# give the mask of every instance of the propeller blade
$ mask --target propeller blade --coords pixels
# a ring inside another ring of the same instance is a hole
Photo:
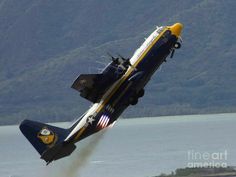
[[[109,57],[110,55],[111,60],[114,62],[118,63],[119,62],[119,58],[116,58],[112,56],[108,51],[107,53]]]
[[[114,58],[108,51],[107,54],[109,57]]]
[[[182,44],[183,40],[181,36],[180,37],[179,35],[179,40]]]
[[[128,59],[130,58],[124,58],[122,55],[118,54],[117,55],[124,61],[130,60]]]

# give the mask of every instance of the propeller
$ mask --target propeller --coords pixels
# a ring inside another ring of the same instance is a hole
[[[110,56],[111,60],[117,64],[120,64],[119,59],[119,57],[114,57],[109,53],[107,51],[108,56]]]
[[[118,54],[118,55],[122,60],[124,65],[127,66],[131,66],[132,68],[132,66],[129,60],[131,59],[129,58],[124,58],[122,55]]]
[[[127,66],[129,66],[135,69],[136,71],[136,69],[130,62],[130,58],[126,58],[119,54],[118,55],[117,53],[118,57],[114,57],[109,53],[107,53],[111,58],[113,62],[114,62],[119,65],[121,64],[122,65],[127,68],[129,67]],[[123,61],[120,61],[121,60]]]
[[[124,58],[122,55],[118,54],[117,55],[124,61],[129,61],[130,58]]]

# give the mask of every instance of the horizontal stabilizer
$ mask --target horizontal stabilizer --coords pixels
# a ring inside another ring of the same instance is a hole
[[[45,151],[44,152],[41,156],[41,159],[45,160],[47,163],[48,164],[54,160],[58,160],[59,159],[70,155],[76,148],[76,147],[73,143],[67,144],[59,143],[61,144],[56,145],[51,148],[50,148]]]

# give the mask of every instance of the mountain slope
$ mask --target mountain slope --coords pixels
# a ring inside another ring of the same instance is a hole
[[[183,47],[176,52],[174,59],[169,59],[155,75],[146,89],[146,95],[137,106],[129,108],[123,116],[147,116],[177,114],[206,113],[217,112],[231,112],[236,110],[236,64],[234,53],[236,47],[234,38],[235,32],[234,8],[236,1],[182,1],[176,4],[171,1],[134,1],[116,1],[104,0],[100,2],[92,0],[73,0],[69,1],[55,0],[48,1],[24,0],[20,1],[14,0],[7,1],[1,0],[0,5],[0,110],[0,123],[15,124],[26,118],[47,121],[72,120],[88,108],[90,103],[79,97],[78,93],[69,87],[79,73],[94,73],[105,66],[103,64],[109,63],[109,58],[105,55],[108,51],[115,54],[119,53],[125,56],[131,56],[136,49],[157,25],[170,25],[178,21],[182,22],[185,27],[183,33]]]

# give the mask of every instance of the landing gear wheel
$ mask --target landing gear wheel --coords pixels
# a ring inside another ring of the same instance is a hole
[[[177,42],[174,44],[174,48],[177,49],[181,48],[181,43]]]
[[[143,97],[145,92],[144,88],[143,90],[142,88],[138,93],[138,97]]]
[[[130,104],[132,105],[136,105],[138,102],[138,98],[134,98],[130,100]]]

